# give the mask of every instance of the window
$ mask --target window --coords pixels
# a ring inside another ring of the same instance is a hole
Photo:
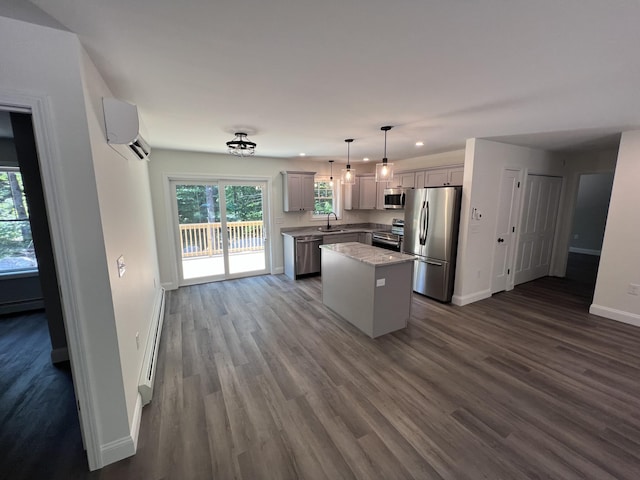
[[[314,184],[314,208],[313,217],[325,219],[328,214],[332,212],[338,214],[339,206],[338,199],[339,185],[339,181],[334,180],[333,185],[331,187],[329,177],[316,177]]]
[[[37,265],[29,220],[29,214],[21,174],[18,168],[8,167],[0,167],[0,274],[18,272],[37,269]]]

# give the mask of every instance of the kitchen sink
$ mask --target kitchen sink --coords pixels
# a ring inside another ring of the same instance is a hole
[[[327,233],[336,233],[348,231],[347,229],[332,228],[328,229],[325,227],[318,227],[318,229],[320,232]]]

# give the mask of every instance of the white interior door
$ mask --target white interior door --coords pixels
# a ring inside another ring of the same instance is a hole
[[[494,250],[494,258],[491,291],[495,293],[513,288],[513,284],[511,280],[513,274],[511,266],[513,261],[517,222],[517,217],[519,209],[520,199],[521,170],[504,169],[501,179]]]
[[[174,223],[178,260],[179,285],[188,285],[220,280],[268,273],[268,235],[265,208],[267,204],[266,200],[267,182],[261,181],[229,181],[212,179],[208,181],[188,181],[172,180],[171,184],[175,208]]]
[[[549,274],[552,251],[562,183],[562,178],[539,175],[527,175],[526,192],[523,206],[514,284],[524,283]]]

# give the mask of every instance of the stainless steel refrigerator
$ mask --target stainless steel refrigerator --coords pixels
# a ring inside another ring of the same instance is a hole
[[[404,253],[416,255],[414,271],[413,290],[443,302],[450,302],[453,293],[458,237],[462,187],[440,187],[413,189],[406,192],[404,238],[403,249]]]

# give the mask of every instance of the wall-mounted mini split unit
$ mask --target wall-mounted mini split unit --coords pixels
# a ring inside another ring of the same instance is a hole
[[[150,153],[150,148],[146,141],[142,138],[139,132],[139,120],[137,106],[114,98],[103,98],[103,106],[105,122],[107,142],[112,145],[125,145],[140,159],[147,159]]]

